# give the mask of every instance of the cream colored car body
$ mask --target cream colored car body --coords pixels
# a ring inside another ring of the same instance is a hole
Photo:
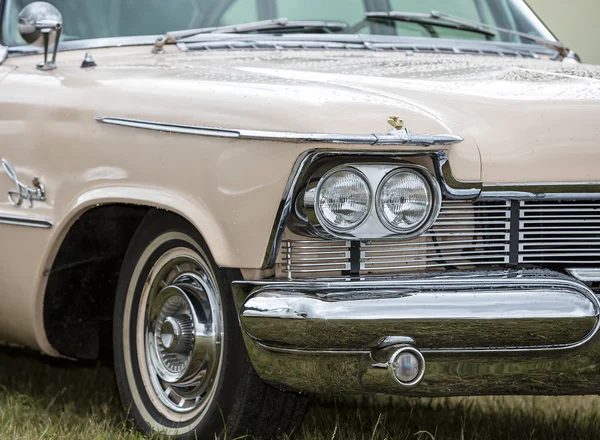
[[[0,67],[0,155],[10,163],[25,184],[36,178],[46,187],[46,201],[12,206],[5,196],[16,184],[5,174],[0,172],[0,217],[12,216],[51,222],[53,227],[46,229],[0,224],[0,339],[56,355],[44,332],[43,303],[48,275],[62,241],[75,221],[90,208],[109,203],[135,204],[166,209],[187,218],[201,232],[219,266],[245,269],[247,274],[260,274],[284,189],[297,158],[306,150],[320,148],[351,150],[401,150],[415,147],[286,143],[209,137],[161,132],[102,124],[94,119],[101,116],[219,127],[311,133],[386,133],[388,115],[400,116],[414,133],[459,134],[465,141],[446,147],[455,179],[492,184],[600,182],[600,67],[488,56],[430,54],[409,56],[402,52],[293,51],[269,52],[216,51],[183,53],[171,45],[162,56],[150,53],[150,46],[92,49],[98,67],[80,68],[85,51],[60,52],[56,71],[42,72],[34,68],[41,55],[10,57]]]

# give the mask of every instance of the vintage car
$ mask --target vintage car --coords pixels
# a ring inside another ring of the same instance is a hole
[[[67,358],[84,359],[112,356],[123,406],[142,431],[182,438],[231,438],[248,433],[266,439],[288,432],[301,421],[310,394],[331,393],[431,396],[498,394],[598,394],[600,385],[600,67],[585,65],[553,36],[522,0],[168,0],[50,1],[2,0],[0,63],[0,235],[0,341]]]

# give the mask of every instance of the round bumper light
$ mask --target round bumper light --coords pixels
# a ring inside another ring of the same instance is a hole
[[[421,227],[430,219],[434,204],[434,198],[430,184],[422,174],[414,170],[408,169],[400,169],[392,172],[383,179],[378,189],[376,202],[377,212],[382,223],[389,229],[395,232],[404,234],[413,232]]]
[[[320,223],[326,227],[336,231],[343,232],[355,229],[365,221],[369,214],[371,206],[371,191],[366,179],[359,171],[352,169],[342,169],[334,172],[320,181],[316,192],[316,213]]]
[[[394,377],[401,385],[411,387],[417,385],[423,377],[425,369],[425,360],[421,353],[417,350],[411,347],[404,347],[394,353],[390,361],[391,369]]]

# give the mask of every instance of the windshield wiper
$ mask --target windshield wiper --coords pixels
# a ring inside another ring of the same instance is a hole
[[[547,39],[543,37],[531,35],[526,33],[466,19],[437,11],[432,11],[429,13],[415,13],[395,11],[389,12],[371,12],[366,14],[368,20],[394,20],[412,22],[428,25],[433,25],[443,27],[450,27],[450,25],[455,25],[457,29],[461,29],[481,33],[490,36],[496,36],[495,32],[502,32],[521,37],[542,45],[558,52],[563,59],[571,55],[571,51],[560,42]]]
[[[345,30],[347,26],[345,22],[325,21],[295,21],[284,18],[277,18],[277,19],[245,23],[237,25],[213,27],[202,28],[167,32],[156,40],[152,53],[162,53],[164,45],[175,43],[183,39],[193,37],[197,35],[215,33],[237,33],[237,34],[254,32],[301,31],[317,30],[333,32],[337,32]]]
[[[366,19],[370,21],[386,20],[407,22],[419,24],[425,28],[432,36],[437,37],[439,36],[432,26],[456,29],[482,34],[488,37],[494,37],[497,35],[493,32],[485,29],[478,25],[474,25],[469,23],[460,23],[440,18],[432,13],[419,13],[395,11],[387,12],[370,12],[366,13]]]
[[[469,24],[498,32],[502,32],[521,37],[529,40],[551,49],[557,51],[562,58],[570,57],[572,51],[558,41],[554,41],[540,36],[531,35],[526,33],[510,29],[495,26],[484,23],[480,23],[452,15],[443,13],[436,11],[431,11],[431,15],[448,22]]]

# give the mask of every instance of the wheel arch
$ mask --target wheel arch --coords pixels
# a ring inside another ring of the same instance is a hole
[[[161,209],[170,212],[183,218],[197,229],[204,239],[215,261],[221,266],[226,266],[230,253],[230,247],[229,242],[219,222],[201,200],[188,193],[177,192],[161,188],[145,188],[134,186],[114,186],[94,189],[79,195],[64,211],[66,215],[58,221],[59,226],[53,246],[54,255],[68,231],[79,218],[90,210],[100,206],[113,204],[138,206],[150,209]]]
[[[53,355],[60,355],[78,358],[96,358],[103,350],[99,336],[101,329],[99,322],[89,323],[82,317],[89,310],[102,314],[112,307],[118,274],[104,277],[91,271],[89,265],[112,271],[121,263],[133,234],[145,216],[152,210],[164,210],[184,220],[197,230],[206,243],[215,261],[220,265],[227,261],[227,241],[222,230],[203,204],[187,196],[159,189],[114,187],[93,190],[79,195],[66,211],[66,215],[55,226],[52,243],[45,258],[44,271],[37,301],[37,338],[43,351]],[[67,313],[65,307],[71,297],[80,302],[69,306],[79,317]],[[90,246],[97,246],[98,259],[86,258]],[[111,245],[115,246],[114,255],[102,255]],[[108,296],[101,290],[104,285],[112,290]],[[87,279],[77,279],[77,270],[80,274],[87,274]],[[98,322],[106,317],[94,316]]]

